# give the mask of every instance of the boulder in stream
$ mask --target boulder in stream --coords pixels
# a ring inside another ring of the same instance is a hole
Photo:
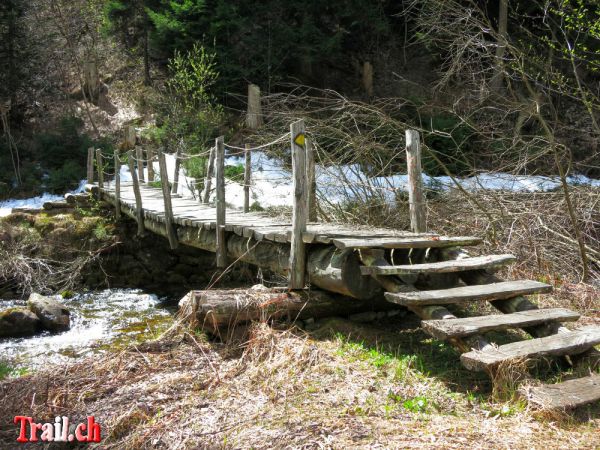
[[[0,337],[16,337],[29,336],[33,335],[39,331],[41,327],[41,322],[37,315],[28,309],[24,308],[11,308],[0,312]]]
[[[44,328],[53,331],[64,331],[70,329],[70,311],[62,304],[52,298],[40,295],[41,294],[32,293],[29,298],[28,303],[30,310],[34,312],[40,320]]]

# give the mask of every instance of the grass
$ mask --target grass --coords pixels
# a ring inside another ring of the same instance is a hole
[[[0,390],[0,417],[11,417],[18,413],[47,418],[55,409],[68,410],[73,421],[93,410],[104,431],[103,449],[118,449],[156,448],[220,447],[227,448],[261,448],[274,444],[283,447],[365,448],[369,447],[402,448],[542,448],[551,442],[554,447],[587,448],[600,446],[600,438],[596,431],[600,421],[594,410],[585,410],[568,421],[557,421],[555,416],[538,416],[519,400],[500,400],[494,397],[489,379],[461,369],[453,350],[429,338],[406,317],[369,324],[358,324],[339,319],[321,320],[318,328],[308,334],[297,329],[275,330],[264,324],[256,324],[249,329],[243,345],[212,342],[203,335],[183,327],[170,330],[159,339],[98,358],[83,360],[68,367],[51,368],[26,378],[5,381]],[[12,445],[14,430],[0,423],[0,445]]]
[[[16,368],[6,362],[0,361],[0,381],[10,378],[17,378],[22,376],[27,373],[27,369],[21,368]]]

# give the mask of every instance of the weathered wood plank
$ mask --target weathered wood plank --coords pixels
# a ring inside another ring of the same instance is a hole
[[[114,183],[115,188],[114,189],[114,195],[115,201],[114,199],[115,209],[115,216],[116,220],[120,220],[121,216],[120,193],[120,184],[121,186],[120,177],[121,163],[119,155],[118,150],[115,150],[114,155],[115,178]]]
[[[600,374],[595,374],[586,377],[565,381],[557,384],[537,386],[530,388],[524,393],[529,402],[548,409],[571,409],[600,400]]]
[[[405,306],[419,306],[461,303],[473,301],[493,300],[502,299],[537,293],[546,293],[552,291],[552,286],[532,280],[522,280],[518,281],[510,281],[495,283],[484,285],[476,285],[438,290],[420,291],[401,293],[386,293],[385,296],[388,301]]]
[[[367,238],[333,238],[333,242],[339,249],[352,248],[435,248],[457,246],[466,246],[477,245],[481,243],[482,239],[474,237],[450,237],[425,236],[421,237],[389,237]]]
[[[136,219],[138,227],[137,232],[138,236],[143,236],[145,231],[144,218],[144,213],[142,203],[142,198],[136,171],[134,165],[134,156],[131,150],[127,152],[128,158],[128,164],[130,171],[132,179],[134,196],[135,196],[135,201]]]
[[[308,203],[308,222],[317,222],[317,208],[316,185],[315,156],[314,147],[311,139],[307,137],[306,140],[306,155],[307,159],[306,164],[306,172],[308,195],[307,201]]]
[[[461,337],[484,333],[493,330],[502,330],[527,327],[549,322],[577,321],[581,314],[564,308],[555,308],[553,309],[538,309],[508,314],[503,314],[444,320],[427,320],[422,322],[423,329],[430,334],[440,340],[446,340],[450,338]]]
[[[215,157],[216,153],[216,148],[214,147],[210,149],[209,159],[207,165],[207,174],[205,179],[204,188],[202,196],[202,203],[207,204],[209,203],[212,180],[214,172]]]
[[[226,207],[225,192],[224,163],[224,137],[220,136],[215,140],[216,156],[216,264],[218,268],[223,268],[227,267],[226,247],[225,236]]]
[[[92,147],[88,148],[87,165],[87,183],[91,185],[94,181],[94,149],[95,148]]]
[[[585,352],[595,345],[600,344],[600,327],[593,326],[566,333],[557,334],[546,337],[511,343],[495,347],[490,347],[480,351],[471,351],[461,355],[461,361],[467,369],[479,371],[484,370],[506,361],[521,359],[539,358],[545,356],[554,356],[573,355]]]
[[[169,188],[169,184],[166,160],[163,152],[162,151],[158,153],[159,161],[159,165],[161,176],[161,183],[163,195],[166,233],[169,243],[171,249],[178,249],[178,243],[177,234],[174,227],[174,222],[175,222],[172,208],[171,197],[171,192]]]
[[[406,151],[408,180],[409,208],[411,227],[412,231],[418,233],[426,232],[426,215],[422,177],[421,162],[421,150],[419,132],[415,130],[406,130],[405,134],[406,138]]]
[[[306,255],[305,245],[303,241],[303,233],[307,230],[308,214],[306,174],[305,125],[303,119],[291,124],[290,129],[293,169],[293,210],[291,243],[290,262],[290,270],[289,289],[302,289],[305,285]]]
[[[96,160],[98,175],[98,185],[100,189],[104,189],[104,165],[103,160],[102,153],[101,149],[96,149]]]
[[[250,145],[246,143],[245,148],[245,155],[244,178],[244,201],[243,210],[245,213],[249,213],[250,203],[250,194],[251,172],[251,154]]]
[[[467,258],[456,260],[443,261],[432,263],[406,265],[366,266],[361,266],[361,273],[364,275],[396,275],[422,273],[448,273],[472,270],[480,270],[484,269],[489,271],[498,269],[516,261],[516,259],[513,255],[506,254],[502,255],[492,255]]]

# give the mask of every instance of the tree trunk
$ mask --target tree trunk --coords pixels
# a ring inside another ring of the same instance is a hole
[[[394,306],[384,301],[379,303],[371,301],[354,299],[317,290],[307,290],[291,291],[279,288],[268,288],[258,285],[252,288],[245,289],[191,291],[179,302],[180,312],[187,319],[197,323],[204,330],[212,334],[229,335],[237,325],[253,321],[266,321],[275,320],[293,322],[299,319],[320,318],[340,315],[344,316],[372,310],[376,307],[383,309],[390,309]]]

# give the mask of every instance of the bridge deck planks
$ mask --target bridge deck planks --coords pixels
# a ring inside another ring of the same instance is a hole
[[[427,246],[429,242],[438,247],[438,235],[431,233],[418,234],[402,231],[356,225],[329,223],[309,223],[303,237],[304,242],[308,244],[333,244],[341,248],[351,248],[353,240],[365,242],[374,241],[376,246],[382,242],[406,242],[405,249],[416,243],[420,246]],[[237,210],[227,209],[225,230],[241,236],[281,243],[290,243],[292,224],[287,219],[270,217],[260,212],[243,213]],[[174,216],[174,223],[183,226],[189,226],[209,230],[216,230],[216,208],[199,203],[197,200],[173,194],[171,202]],[[161,190],[148,185],[140,185],[140,189],[145,219],[165,223],[164,203]],[[132,182],[122,182],[120,188],[120,204],[131,210],[135,210],[135,199]],[[114,201],[115,192],[113,184],[104,184],[103,194]],[[459,238],[458,242],[466,242],[465,238]]]

